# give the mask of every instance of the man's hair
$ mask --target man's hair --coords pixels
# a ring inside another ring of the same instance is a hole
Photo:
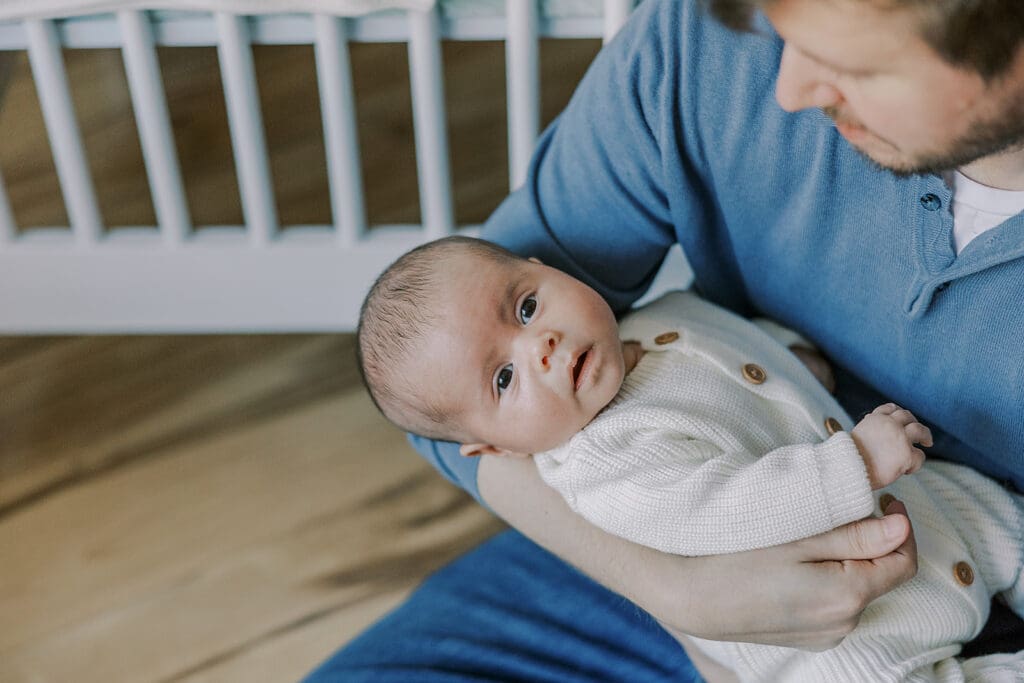
[[[867,3],[883,9],[907,9],[917,11],[922,17],[920,36],[950,65],[974,70],[987,81],[998,78],[1011,66],[1024,40],[1024,11],[1021,0],[843,0]],[[756,9],[770,5],[776,0],[704,0],[713,15],[726,25],[737,30],[750,30],[753,14]]]
[[[450,236],[418,246],[397,259],[375,281],[362,304],[357,331],[356,350],[360,373],[372,399],[382,414],[399,427],[430,438],[450,440],[456,438],[452,408],[431,401],[431,391],[413,385],[400,371],[421,351],[422,341],[432,327],[443,323],[435,315],[435,295],[441,294],[446,275],[445,265],[452,256],[467,255],[479,257],[497,265],[507,265],[522,260],[517,255],[487,241],[462,236]]]

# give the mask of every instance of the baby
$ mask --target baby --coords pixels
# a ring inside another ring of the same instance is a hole
[[[853,427],[841,407],[789,347],[809,348],[796,334],[768,321],[747,321],[685,292],[673,292],[618,322],[597,292],[566,274],[483,241],[454,236],[422,246],[401,257],[374,283],[361,312],[358,346],[361,368],[373,399],[386,417],[401,427],[432,438],[460,442],[462,454],[533,457],[543,478],[580,514],[611,533],[668,552],[689,555],[728,553],[779,544],[819,533],[886,508],[889,493],[875,499],[873,492],[888,486],[910,509],[921,557],[917,577],[868,606],[857,629],[838,647],[822,654],[754,644],[694,640],[701,649],[745,680],[854,680],[1000,679],[1024,667],[1024,653],[959,660],[954,656],[985,624],[991,595],[1000,591],[1017,613],[1024,611],[1022,501],[969,469],[946,463],[927,463],[916,444],[931,445],[931,432],[908,412],[893,404],[880,406]],[[825,377],[820,359],[810,365]]]

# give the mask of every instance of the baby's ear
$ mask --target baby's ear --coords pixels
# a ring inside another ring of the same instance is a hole
[[[499,448],[489,444],[475,443],[473,444],[462,444],[460,447],[460,454],[469,457],[475,457],[483,455],[492,455],[504,457],[528,457],[527,455],[513,452],[508,450]]]

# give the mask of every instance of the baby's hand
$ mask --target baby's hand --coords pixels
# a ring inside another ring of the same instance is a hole
[[[788,348],[814,375],[818,380],[830,393],[834,393],[836,388],[834,376],[829,362],[817,351],[798,345],[793,345]]]
[[[876,490],[890,484],[902,475],[918,472],[926,456],[915,444],[931,447],[932,437],[930,430],[918,421],[910,412],[893,403],[889,403],[880,406],[861,420],[851,431],[851,435],[865,463],[872,490]]]

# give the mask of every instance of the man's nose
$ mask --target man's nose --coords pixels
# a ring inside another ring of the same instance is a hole
[[[775,95],[778,103],[785,111],[794,112],[808,108],[820,108],[836,106],[844,100],[842,94],[832,83],[831,73],[826,69],[787,45],[784,47],[777,78]]]

